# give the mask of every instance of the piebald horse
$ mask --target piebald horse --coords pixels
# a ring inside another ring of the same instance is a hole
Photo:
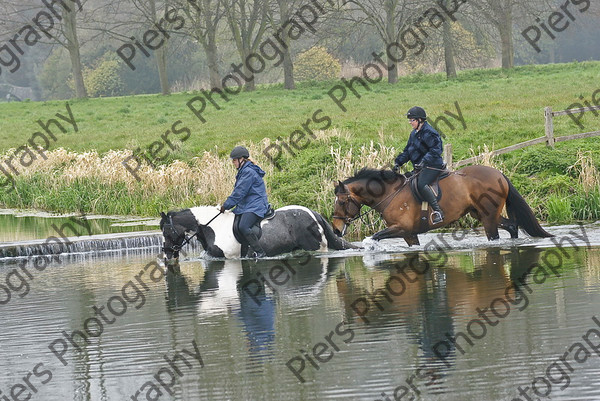
[[[234,213],[230,212],[219,214],[219,209],[214,206],[204,206],[165,213],[161,213],[160,227],[165,240],[163,248],[166,260],[178,259],[181,248],[189,242],[195,236],[210,257],[239,258],[246,256],[242,253],[243,246],[236,238],[233,231]],[[286,206],[275,211],[275,215],[271,219],[261,221],[262,234],[259,241],[268,256],[273,256],[297,250],[304,250],[313,251],[320,250],[325,251],[329,248],[336,250],[358,248],[335,235],[331,227],[319,213],[302,206]]]

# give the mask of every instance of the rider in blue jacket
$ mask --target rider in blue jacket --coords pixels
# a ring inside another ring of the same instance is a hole
[[[236,181],[234,190],[221,207],[221,212],[231,209],[235,207],[233,212],[237,215],[241,215],[239,226],[240,231],[254,251],[256,259],[267,255],[259,242],[257,231],[254,227],[263,219],[269,209],[265,185],[263,179],[265,172],[259,167],[249,160],[249,153],[247,149],[241,146],[237,146],[231,152],[230,157],[237,170]]]
[[[430,185],[439,175],[444,167],[444,163],[441,155],[443,149],[441,135],[426,121],[427,117],[424,109],[420,107],[413,107],[407,112],[407,117],[413,129],[409,137],[408,143],[401,154],[396,157],[394,171],[398,172],[400,167],[410,160],[418,173],[417,182],[417,187],[420,193],[423,197],[431,206],[434,211],[432,214],[432,223],[437,224],[442,222],[444,218],[443,212],[439,206],[435,195]]]

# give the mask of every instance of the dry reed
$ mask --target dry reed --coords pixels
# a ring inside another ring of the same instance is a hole
[[[35,175],[42,175],[49,188],[63,188],[85,179],[93,179],[104,185],[110,186],[122,184],[130,194],[141,192],[148,195],[166,197],[171,204],[179,204],[190,199],[202,204],[213,204],[224,201],[231,192],[235,182],[235,169],[228,156],[219,156],[219,150],[216,146],[212,151],[205,151],[202,155],[192,158],[188,163],[176,160],[167,165],[152,166],[144,162],[136,172],[139,181],[121,163],[133,154],[131,150],[111,150],[102,155],[94,151],[79,153],[60,148],[46,152],[47,159],[39,157],[26,167],[14,162],[18,177],[30,178]],[[271,142],[268,138],[258,143],[241,143],[248,148],[253,160],[265,170],[268,177],[275,171],[272,163],[261,153]],[[349,138],[349,132],[337,130],[315,131],[318,142],[326,142],[335,137]],[[4,156],[0,156],[2,162],[15,153],[15,149],[9,149]]]
[[[503,164],[496,159],[496,155],[494,155],[494,150],[489,148],[487,144],[483,144],[483,152],[480,145],[477,148],[477,153],[474,148],[469,148],[469,151],[472,157],[476,157],[477,158],[474,164],[477,164],[495,168],[502,171],[503,169]]]
[[[47,152],[47,160],[39,158],[30,166],[19,169],[19,174],[27,178],[40,173],[49,188],[61,189],[69,186],[80,180],[92,179],[106,186],[123,185],[128,193],[162,197],[171,205],[214,204],[221,202],[230,194],[235,182],[235,169],[227,155],[219,156],[219,148],[215,148],[185,162],[176,160],[169,164],[156,167],[143,163],[137,172],[139,181],[125,169],[122,162],[133,154],[130,150],[111,150],[100,156],[96,151],[81,153],[72,152],[61,148]],[[381,129],[378,134],[379,138],[378,144],[372,141],[367,145],[346,149],[338,145],[332,145],[332,138],[342,138],[348,141],[351,134],[347,131],[332,129],[332,130],[314,132],[320,145],[329,147],[332,163],[323,169],[315,181],[314,194],[318,211],[328,217],[332,211],[334,198],[333,183],[350,177],[358,170],[364,167],[379,169],[390,167],[398,151],[394,146],[385,146],[386,136]],[[246,144],[254,161],[266,171],[269,180],[278,179],[272,164],[261,151],[272,143],[270,139],[264,139],[261,143]],[[350,234],[356,236],[373,233],[384,228],[383,221],[374,213],[362,224],[354,224]],[[582,176],[593,176],[598,184],[598,174],[588,158],[581,157],[579,164],[582,170]],[[496,164],[488,147],[484,145],[484,153],[479,163],[495,167]],[[14,154],[10,149],[5,155]]]
[[[600,173],[596,167],[593,160],[591,151],[586,151],[586,152],[579,150],[577,154],[577,160],[574,165],[568,168],[569,171],[574,170],[578,173],[578,181],[585,192],[587,194],[595,190],[600,191]]]
[[[333,159],[332,168],[321,172],[320,185],[316,193],[317,203],[321,212],[327,215],[333,210],[333,204],[334,196],[333,192],[334,184],[339,180],[343,180],[352,176],[357,171],[365,167],[378,169],[389,168],[393,162],[396,155],[396,149],[393,147],[388,147],[382,144],[384,137],[381,131],[380,135],[381,143],[375,144],[372,140],[368,146],[364,145],[358,148],[351,147],[346,152],[340,147],[330,146],[330,153]],[[351,226],[348,233],[352,237],[357,238],[364,235],[370,235],[386,227],[376,213],[364,218],[362,225],[358,222]]]

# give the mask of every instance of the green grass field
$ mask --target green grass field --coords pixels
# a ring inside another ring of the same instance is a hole
[[[224,152],[242,140],[258,142],[264,138],[288,137],[293,130],[297,129],[319,109],[332,118],[333,127],[349,130],[357,144],[376,139],[380,130],[400,146],[408,137],[409,127],[403,115],[412,105],[422,105],[433,118],[443,115],[445,111],[456,113],[455,102],[459,103],[467,128],[455,119],[448,119],[456,125],[454,132],[442,123],[440,127],[446,136],[445,141],[453,144],[456,158],[469,156],[469,148],[485,144],[498,148],[544,135],[543,108],[548,105],[560,111],[581,99],[592,101],[592,93],[600,88],[600,62],[586,62],[569,64],[521,67],[509,72],[498,70],[478,70],[462,72],[457,80],[447,81],[442,74],[404,77],[396,86],[383,83],[370,86],[370,91],[355,83],[355,88],[362,95],[359,100],[348,90],[345,113],[339,109],[328,95],[328,91],[340,82],[301,84],[299,90],[287,91],[278,86],[260,88],[255,92],[231,96],[228,103],[215,94],[215,100],[223,107],[219,111],[209,104],[204,115],[207,121],[203,125],[185,104],[198,93],[184,93],[167,96],[151,95],[71,101],[73,112],[79,126],[79,133],[59,134],[55,146],[80,151],[95,149],[101,153],[108,150],[148,146],[180,119],[193,133],[176,157],[184,161],[216,145]],[[66,113],[63,101],[0,104],[0,132],[0,153],[22,145],[39,127],[35,121],[49,119],[56,113]],[[581,132],[569,117],[556,118],[555,129],[557,136]],[[591,131],[600,128],[599,118],[588,112],[581,122]],[[324,125],[312,123],[311,129]]]
[[[568,64],[518,67],[511,71],[493,70],[477,70],[462,72],[456,80],[447,81],[442,74],[403,77],[397,85],[381,83],[364,88],[355,82],[360,100],[348,89],[344,113],[328,95],[329,90],[342,82],[302,83],[295,91],[286,91],[279,85],[261,87],[256,91],[232,96],[228,103],[215,94],[220,110],[208,103],[202,123],[185,104],[200,93],[182,93],[169,96],[154,95],[69,101],[79,128],[77,132],[58,133],[52,148],[62,147],[77,152],[96,150],[101,154],[111,150],[143,148],[158,140],[177,121],[191,130],[191,135],[181,148],[161,163],[167,164],[176,159],[188,162],[206,150],[216,150],[222,156],[240,142],[260,144],[263,139],[287,138],[318,111],[331,119],[331,127],[350,133],[349,139],[335,141],[335,145],[347,148],[370,143],[403,148],[411,129],[403,115],[415,104],[424,107],[433,120],[447,112],[457,114],[456,103],[460,107],[466,128],[458,119],[445,115],[455,128],[440,123],[438,127],[445,135],[444,142],[453,144],[455,161],[469,157],[484,145],[496,149],[544,135],[544,106],[550,106],[555,110],[567,109],[577,102],[600,102],[600,92],[592,99],[594,93],[600,89],[600,61]],[[523,192],[540,217],[554,221],[564,220],[570,207],[576,219],[596,219],[600,212],[579,198],[567,205],[559,203],[563,194],[581,195],[576,176],[566,169],[575,163],[577,150],[590,151],[596,167],[600,164],[600,137],[561,143],[551,152],[541,145],[501,157],[500,161],[519,190]],[[82,192],[102,189],[98,183],[82,183],[80,190],[69,188],[70,197],[86,199],[85,203],[51,202],[43,185],[43,176],[30,179],[22,178],[18,195],[0,195],[0,204],[10,207],[41,207],[60,211],[79,208],[89,212],[112,212],[154,215],[160,209],[189,205],[194,199],[185,202],[154,198],[147,207],[134,206],[148,195],[140,192],[118,207],[93,201],[95,195]],[[336,170],[327,144],[312,144],[297,158],[286,157],[284,171],[275,173],[266,180],[277,204],[298,203],[329,213],[324,204],[319,203],[313,190],[315,174],[322,169]],[[23,145],[39,127],[37,120],[47,121],[57,113],[66,114],[65,101],[0,103],[0,154]],[[555,118],[555,136],[600,130],[600,117],[590,112],[581,119],[583,130],[568,116]],[[551,212],[543,208],[549,195],[553,195]],[[325,124],[310,122],[309,128],[317,130]],[[117,195],[104,202],[122,202]],[[553,219],[552,210],[561,218]],[[60,188],[52,191],[54,197]],[[588,212],[575,212],[579,208]]]

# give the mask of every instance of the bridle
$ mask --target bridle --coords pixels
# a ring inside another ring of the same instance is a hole
[[[169,214],[169,221],[167,225],[170,228],[171,232],[175,239],[176,240],[172,241],[176,243],[168,248],[164,243],[162,249],[163,252],[167,251],[178,252],[194,238],[198,235],[200,230],[200,226],[207,226],[219,216],[222,213],[220,212],[210,220],[207,224],[203,224],[197,223],[197,228],[194,234],[190,236],[187,235],[185,231],[183,233],[179,234],[176,229],[173,222],[173,216]],[[176,244],[183,235],[184,237],[182,243],[178,245]]]
[[[338,219],[343,220],[345,224],[350,224],[355,221],[359,219],[363,216],[370,212],[370,211],[363,214],[359,213],[362,207],[364,205],[355,199],[350,195],[348,195],[349,202],[353,203],[357,208],[358,212],[357,216],[353,217],[332,216],[333,219]]]
[[[363,204],[358,201],[348,194],[348,198],[349,202],[353,203],[358,209],[358,214],[353,217],[332,216],[332,219],[338,219],[344,221],[344,229],[342,235],[345,234],[346,227],[355,221],[360,219],[376,210],[380,205],[387,201],[387,203],[379,213],[382,214],[391,203],[393,200],[407,184],[408,180],[405,180],[401,186],[394,192],[373,206],[370,206],[370,210],[364,213],[360,213]]]
[[[169,220],[166,226],[170,228],[173,238],[175,238],[173,246],[167,247],[165,242],[163,245],[162,250],[163,252],[170,251],[176,253],[181,251],[182,247],[188,244],[194,237],[198,235],[199,229],[193,235],[189,236],[184,232],[180,234],[177,231],[174,225],[172,215],[170,215]],[[177,243],[182,236],[184,237],[183,241],[178,245]]]

